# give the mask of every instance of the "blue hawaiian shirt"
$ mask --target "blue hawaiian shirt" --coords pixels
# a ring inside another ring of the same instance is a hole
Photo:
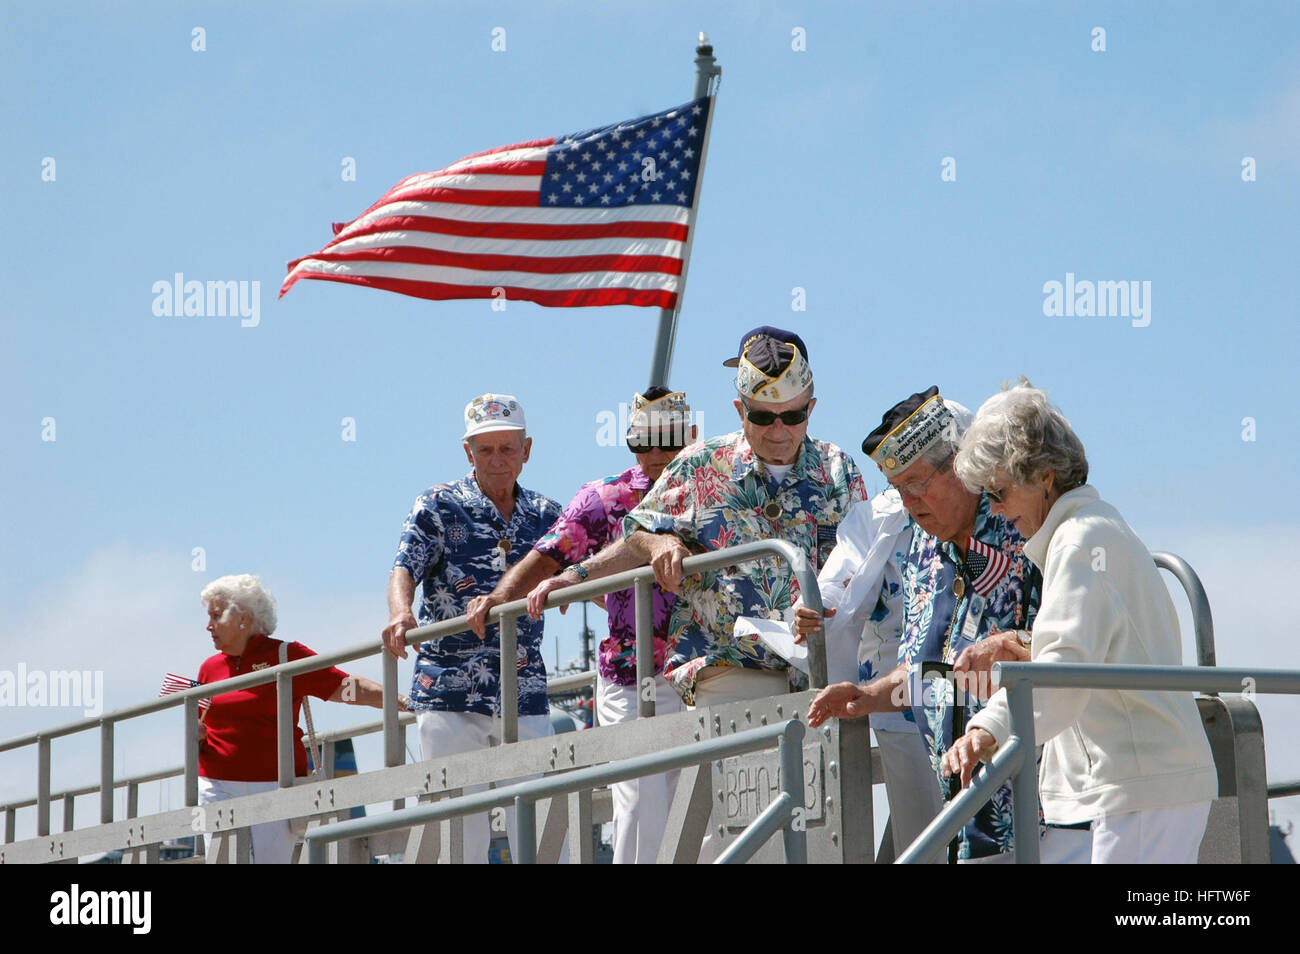
[[[936,679],[919,686],[917,666],[923,663],[953,663],[964,649],[996,631],[1030,628],[1040,600],[1041,576],[1023,551],[1024,537],[1001,517],[991,514],[987,497],[981,494],[973,537],[1006,557],[1006,570],[997,576],[992,570],[982,575],[972,569],[977,561],[969,550],[964,560],[953,545],[915,528],[903,575],[905,610],[900,660],[909,663],[914,718],[923,733],[941,789],[948,783],[939,773],[940,758],[953,741],[950,684]],[[959,857],[981,858],[1013,850],[1011,785],[1004,785],[965,828],[960,838]],[[973,694],[964,695],[966,721],[983,707]],[[963,585],[955,585],[960,572]]]
[[[505,522],[494,504],[482,493],[472,473],[462,480],[433,486],[419,496],[405,521],[394,567],[406,570],[423,588],[417,618],[422,626],[463,615],[472,597],[490,594],[506,569],[524,557],[560,515],[560,505],[541,494],[515,486],[515,505],[509,521]],[[410,696],[412,709],[470,712],[493,715],[499,710],[500,646],[498,625],[488,625],[486,641],[469,631],[420,644]],[[524,615],[517,618],[519,715],[543,715],[548,712],[547,675],[541,650],[543,622]],[[502,539],[509,540],[508,550],[501,545]]]

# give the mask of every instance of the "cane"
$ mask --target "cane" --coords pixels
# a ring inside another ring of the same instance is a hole
[[[965,733],[965,716],[964,693],[957,690],[954,682],[954,702],[952,708],[952,737],[955,741]],[[942,677],[946,682],[953,672],[952,664],[935,661],[928,661],[921,664],[921,677],[923,682]],[[961,784],[959,775],[951,775],[946,781],[944,795],[945,802],[949,802],[960,793]],[[958,864],[959,837],[954,837],[948,847],[948,864]]]

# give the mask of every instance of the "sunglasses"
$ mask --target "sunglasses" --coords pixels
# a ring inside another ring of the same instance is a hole
[[[811,403],[800,409],[777,412],[751,409],[748,404],[744,404],[747,421],[762,427],[770,426],[778,419],[787,426],[792,427],[806,421],[808,417]]]
[[[625,440],[630,451],[635,454],[649,453],[655,450],[662,450],[675,455],[688,445],[681,437],[668,434],[629,434]]]

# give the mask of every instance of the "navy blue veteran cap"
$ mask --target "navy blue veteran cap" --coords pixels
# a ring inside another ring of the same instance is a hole
[[[863,440],[862,450],[874,460],[886,476],[890,477],[908,468],[923,453],[939,439],[954,420],[952,411],[946,407],[935,385],[925,391],[915,393],[885,412],[880,425]]]
[[[737,367],[745,353],[747,347],[757,339],[765,337],[773,339],[779,342],[795,346],[802,354],[805,361],[809,360],[808,351],[802,339],[797,335],[789,331],[771,326],[761,326],[751,330],[741,337],[736,356],[723,362],[725,367]]]

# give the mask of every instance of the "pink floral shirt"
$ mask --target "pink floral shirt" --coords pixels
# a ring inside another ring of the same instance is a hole
[[[652,484],[639,465],[619,474],[585,484],[566,507],[560,517],[533,548],[537,551],[567,567],[584,560],[622,537],[624,517],[639,504]],[[605,599],[609,622],[609,635],[600,643],[598,666],[602,679],[622,685],[634,685],[636,681],[635,610],[633,590],[628,589],[608,594]],[[652,589],[654,629],[654,673],[662,672],[669,646],[668,639],[669,625],[675,598],[655,585]]]

